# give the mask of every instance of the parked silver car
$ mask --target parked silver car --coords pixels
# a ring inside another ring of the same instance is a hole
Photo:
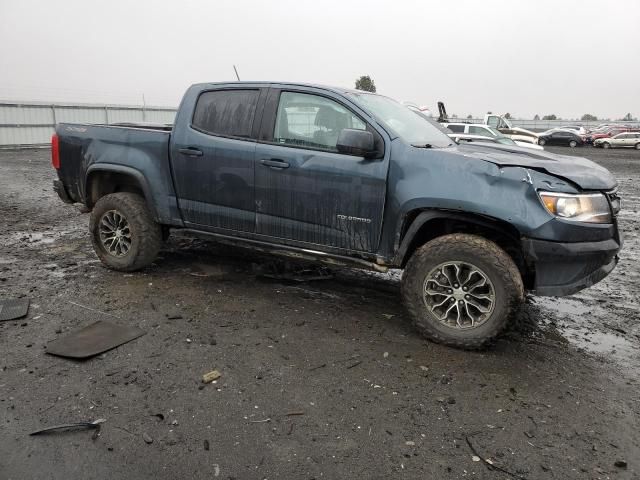
[[[611,148],[631,147],[640,150],[640,132],[623,132],[611,137],[599,138],[594,141],[594,147]]]

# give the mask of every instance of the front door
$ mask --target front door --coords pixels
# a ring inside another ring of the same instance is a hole
[[[337,99],[319,94],[297,91],[280,91],[275,89],[270,92],[263,121],[265,141],[258,144],[256,152],[256,233],[288,240],[355,251],[372,252],[377,248],[382,224],[388,164],[385,158],[373,159],[338,153],[336,145],[341,130],[345,128],[372,129],[362,118]]]
[[[196,102],[192,118],[188,126],[176,130],[171,143],[171,156],[178,203],[185,223],[189,226],[249,232],[255,231],[254,157],[256,148],[254,125],[261,89],[234,88],[206,91],[200,94]]]

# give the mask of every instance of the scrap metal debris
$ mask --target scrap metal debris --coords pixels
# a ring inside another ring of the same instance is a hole
[[[91,421],[73,423],[57,425],[49,427],[30,433],[29,435],[32,436],[49,433],[53,433],[65,431],[78,430],[94,429],[99,430],[101,424],[107,421],[105,419],[102,418]]]
[[[267,423],[271,421],[271,418],[265,418],[267,419],[259,420],[253,420],[248,423]]]
[[[30,299],[26,298],[21,298],[17,299],[12,299],[0,300],[0,321],[9,321],[24,317],[27,315],[30,303]]]
[[[202,380],[203,383],[210,383],[220,378],[221,377],[221,373],[217,370],[213,370],[213,371],[207,373],[203,375]]]
[[[52,342],[47,345],[47,353],[53,355],[70,358],[81,359],[89,358],[114,348],[137,338],[147,333],[135,327],[123,326],[118,325],[104,321],[98,321],[90,325],[79,330],[72,334]]]

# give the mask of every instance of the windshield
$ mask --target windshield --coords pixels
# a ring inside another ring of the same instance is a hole
[[[507,137],[500,137],[495,140],[499,143],[507,145],[516,145],[516,143],[511,139]]]
[[[364,93],[348,93],[347,95],[366,109],[382,124],[390,129],[410,144],[417,146],[445,147],[453,145],[453,141],[442,131],[440,127],[436,127],[433,121],[409,109],[396,101],[385,96]]]

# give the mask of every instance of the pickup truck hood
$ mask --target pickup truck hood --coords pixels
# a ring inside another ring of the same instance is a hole
[[[605,168],[585,158],[554,154],[547,151],[541,151],[505,145],[482,144],[477,143],[455,146],[461,154],[490,162],[500,166],[519,166],[543,171],[570,181],[577,185],[582,189],[589,190],[612,190],[618,185],[614,176]]]

